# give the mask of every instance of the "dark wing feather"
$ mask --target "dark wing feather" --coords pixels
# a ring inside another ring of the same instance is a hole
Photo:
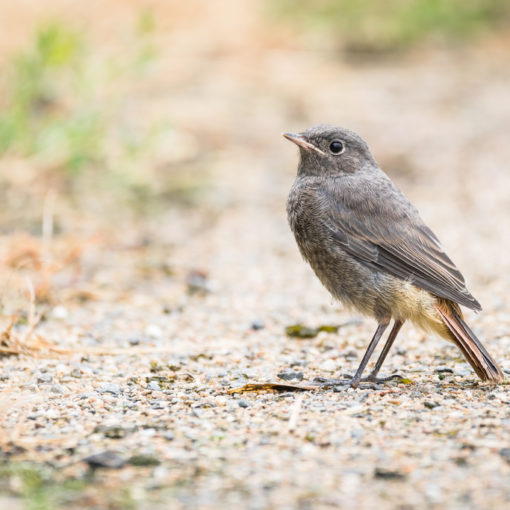
[[[480,304],[467,290],[463,276],[445,252],[435,235],[423,222],[414,208],[399,191],[398,200],[391,205],[379,200],[353,202],[352,195],[349,200],[344,200],[337,190],[332,187],[329,191],[328,209],[324,211],[328,218],[326,225],[330,232],[330,237],[339,243],[340,247],[359,260],[363,264],[386,272],[394,276],[411,281],[415,285],[436,295],[453,301],[474,310],[481,310]],[[401,207],[405,200],[407,207]]]

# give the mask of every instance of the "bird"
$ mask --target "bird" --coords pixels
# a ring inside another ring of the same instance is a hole
[[[344,305],[376,320],[377,328],[355,374],[344,379],[316,378],[324,384],[347,384],[356,389],[361,382],[383,382],[399,376],[377,378],[378,374],[403,324],[408,320],[426,331],[432,331],[456,345],[481,380],[498,383],[504,380],[504,373],[466,322],[460,306],[481,312],[481,305],[467,289],[464,277],[446,253],[438,238],[422,219],[417,209],[379,166],[366,142],[356,133],[346,128],[319,124],[298,134],[286,132],[281,134],[299,147],[300,157],[296,178],[288,195],[287,204],[288,221],[302,256],[331,295]],[[366,378],[361,377],[378,343],[393,319],[393,326],[373,369]]]

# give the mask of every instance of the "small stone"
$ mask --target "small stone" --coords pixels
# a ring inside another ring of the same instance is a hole
[[[303,379],[303,372],[289,371],[283,371],[285,372],[278,373],[277,376],[279,378],[288,381],[295,380],[302,381]]]
[[[320,366],[320,369],[324,371],[331,372],[335,371],[337,368],[337,363],[332,359],[327,359],[327,360],[323,362]]]
[[[120,439],[125,437],[129,431],[125,428],[121,426],[117,426],[108,426],[107,427],[101,426],[96,427],[95,432],[100,432],[106,437],[112,439]]]
[[[70,374],[72,377],[77,378],[81,378],[82,376],[81,370],[79,369],[73,369]]]
[[[441,489],[438,484],[430,482],[426,484],[424,492],[427,500],[434,504],[439,504],[442,500],[442,493]]]
[[[242,408],[247,408],[251,405],[250,404],[247,400],[241,399],[238,402],[238,406]]]
[[[152,391],[161,391],[161,387],[157,381],[152,381],[148,383],[147,388],[148,389]]]
[[[259,318],[257,318],[253,320],[251,324],[251,329],[254,330],[260,330],[264,328],[265,326],[265,324],[263,320]]]
[[[118,395],[121,391],[120,387],[118,384],[112,383],[107,383],[105,384],[96,390],[100,393],[109,393],[114,395]]]
[[[448,367],[439,367],[435,369],[435,372],[441,374],[445,373],[449,373],[453,374],[454,373],[453,369],[452,369]]]
[[[510,465],[510,448],[501,448],[499,452],[500,456],[503,457]]]
[[[49,409],[45,412],[42,412],[41,415],[46,417],[48,419],[56,419],[60,417],[60,414],[58,410],[56,409]]]
[[[425,407],[429,409],[433,409],[440,406],[441,405],[437,402],[435,402],[425,401],[424,404]]]
[[[50,374],[46,373],[41,373],[37,378],[37,383],[41,384],[46,383],[51,383],[53,379],[53,378]]]
[[[351,438],[356,439],[363,439],[363,438],[365,435],[365,433],[363,429],[356,429],[351,432]]]
[[[168,441],[173,441],[175,437],[173,432],[169,431],[168,431],[163,434],[164,439]]]
[[[83,459],[92,469],[101,468],[117,469],[121,468],[126,464],[126,460],[116,453],[112,451],[107,450],[105,451],[88,457]]]
[[[68,310],[63,306],[60,305],[53,308],[52,313],[53,317],[57,319],[66,319],[68,316]]]
[[[163,332],[162,331],[162,330],[158,325],[154,324],[149,324],[145,329],[145,333],[148,337],[156,339],[161,337]]]
[[[188,291],[189,294],[205,294],[211,292],[210,284],[208,280],[208,276],[206,272],[202,270],[191,270],[188,274],[186,279]]]
[[[376,478],[390,480],[400,480],[405,478],[404,474],[394,470],[389,470],[382,468],[376,467],[374,474],[375,479]]]
[[[78,398],[82,400],[93,398],[96,395],[92,392],[85,392],[77,395]]]
[[[65,394],[66,392],[66,390],[64,386],[60,385],[53,385],[50,390],[52,393],[59,394]]]
[[[459,363],[455,368],[453,373],[458,376],[465,377],[465,376],[469,376],[472,374],[471,367],[467,364],[469,363]]]

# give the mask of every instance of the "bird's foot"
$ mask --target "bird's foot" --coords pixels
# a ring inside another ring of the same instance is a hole
[[[383,383],[395,380],[400,380],[400,381],[404,380],[404,377],[398,374],[394,374],[389,376],[383,377],[378,377],[375,375],[370,374],[366,377],[361,379],[361,382],[373,382],[379,384],[379,383]]]
[[[405,379],[399,374],[395,374],[385,377],[376,377],[376,375],[371,374],[357,381],[355,380],[354,376],[347,374],[341,374],[342,379],[336,379],[320,377],[314,378],[313,382],[318,384],[321,387],[327,388],[339,386],[349,386],[356,389],[360,383],[374,383],[366,387],[370,388],[375,388],[374,384],[380,384],[395,380],[401,380]]]
[[[313,382],[322,387],[344,386],[348,386],[350,385],[352,381],[352,377],[347,379],[337,379],[321,377],[317,377],[313,379]]]

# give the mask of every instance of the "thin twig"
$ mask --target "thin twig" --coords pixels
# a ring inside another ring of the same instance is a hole
[[[295,431],[301,410],[304,397],[304,394],[300,394],[296,399],[291,411],[291,415],[288,424],[288,433],[292,433]]]

